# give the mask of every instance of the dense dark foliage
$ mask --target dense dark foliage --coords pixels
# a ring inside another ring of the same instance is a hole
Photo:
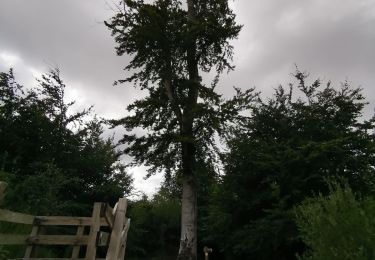
[[[140,200],[130,203],[128,211],[128,215],[131,219],[131,228],[128,235],[130,239],[127,244],[127,256],[130,260],[134,259],[159,259],[170,260],[175,259],[178,251],[178,245],[175,241],[179,239],[180,227],[180,212],[181,208],[180,201],[175,197],[171,197],[169,191],[163,188],[152,198],[142,197]]]
[[[374,170],[375,148],[372,132],[374,128],[374,120],[364,121],[362,114],[365,102],[360,89],[351,88],[346,82],[336,89],[329,84],[323,87],[318,79],[310,85],[306,81],[306,75],[298,71],[295,76],[298,82],[296,89],[279,87],[273,97],[255,107],[251,110],[246,132],[242,129],[237,131],[229,143],[229,151],[225,156],[225,173],[220,184],[214,192],[207,225],[210,232],[207,241],[212,243],[230,259],[239,257],[243,259],[293,259],[296,253],[305,250],[300,240],[291,209],[306,198],[320,192],[325,195],[328,191],[325,179],[332,176],[346,178],[353,190],[366,194],[374,193]]]
[[[373,132],[374,119],[365,120],[362,113],[366,103],[360,89],[350,87],[345,81],[341,87],[324,86],[318,81],[308,84],[306,74],[296,71],[297,85],[288,89],[279,86],[272,98],[249,105],[247,114],[242,114],[241,124],[233,125],[232,131],[227,131],[228,149],[223,155],[224,168],[223,175],[219,179],[214,163],[198,153],[196,168],[198,178],[197,195],[199,215],[198,222],[198,257],[204,256],[201,252],[203,245],[214,247],[213,259],[294,259],[297,254],[303,255],[306,249],[305,242],[315,250],[308,254],[330,254],[329,248],[315,244],[329,236],[340,238],[339,232],[348,232],[349,236],[358,237],[356,232],[365,232],[361,239],[367,236],[366,229],[345,222],[338,231],[335,226],[327,230],[327,235],[316,236],[315,229],[320,229],[331,215],[338,218],[348,216],[361,219],[365,217],[350,209],[351,203],[340,200],[342,211],[335,208],[330,199],[345,199],[340,192],[324,198],[330,191],[327,179],[340,177],[346,179],[351,189],[362,196],[374,195],[374,170],[375,148]],[[130,192],[131,181],[119,159],[112,140],[101,138],[103,131],[101,122],[91,115],[89,110],[74,112],[71,103],[64,102],[64,84],[60,79],[58,70],[53,70],[38,81],[38,87],[26,89],[15,81],[12,71],[0,74],[0,179],[9,183],[8,191],[2,206],[10,209],[38,214],[89,215],[93,201],[106,201],[112,203],[119,197]],[[177,174],[176,178],[167,178],[158,193],[152,198],[144,197],[129,204],[128,216],[132,219],[127,250],[128,259],[175,259],[178,249],[177,241],[180,234],[181,180]],[[304,236],[297,227],[294,208],[302,203],[299,224]],[[332,208],[322,213],[316,201]],[[320,193],[320,199],[303,201]],[[0,255],[9,257],[9,252],[0,249]],[[2,225],[0,231],[9,232],[9,227]],[[315,226],[302,221],[315,221]],[[12,232],[26,232],[23,228]]]
[[[119,161],[119,155],[111,138],[105,140],[101,136],[103,132],[102,124],[92,114],[89,109],[77,112],[72,109],[73,103],[66,103],[64,99],[65,86],[59,75],[59,70],[53,70],[38,80],[38,86],[34,88],[25,88],[16,82],[12,69],[7,73],[0,73],[0,168],[2,172],[0,179],[8,182],[9,186],[4,206],[10,209],[38,214],[89,215],[93,202],[98,201],[108,202],[112,204],[120,197],[131,190],[131,178],[126,173],[124,167]]]
[[[196,38],[196,61],[199,65],[199,69],[208,72],[216,68],[218,74],[227,68],[232,68],[229,63],[232,56],[232,48],[227,40],[237,37],[239,31],[241,27],[235,24],[234,15],[229,8],[226,0],[214,1],[195,1],[199,19],[193,23],[187,17],[187,12],[179,0],[159,0],[150,5],[142,0],[127,0],[119,6],[124,5],[124,11],[118,13],[106,24],[111,30],[117,44],[116,50],[118,55],[132,54],[132,61],[124,68],[134,73],[130,77],[116,82],[121,83],[133,82],[135,86],[148,91],[148,96],[131,104],[126,108],[133,113],[123,119],[111,121],[115,125],[122,125],[129,130],[139,127],[150,130],[144,135],[125,135],[122,141],[128,145],[124,152],[134,157],[135,163],[144,163],[150,167],[150,175],[158,170],[164,170],[169,174],[181,170],[181,156],[182,143],[193,142],[197,151],[199,159],[214,158],[212,147],[216,147],[214,132],[223,132],[228,122],[237,119],[237,112],[243,108],[252,97],[252,89],[244,93],[238,92],[238,96],[232,100],[226,102],[215,91],[216,81],[211,85],[204,85],[199,78],[198,86],[192,87],[193,81],[189,76],[189,72],[187,52]],[[191,133],[187,133],[184,125],[188,119],[192,122]],[[196,96],[192,96],[190,92],[196,92]]]
[[[366,103],[360,89],[350,87],[345,81],[341,87],[322,86],[318,80],[308,85],[306,76],[298,70],[296,74],[297,84],[293,89],[278,88],[273,97],[265,101],[261,101],[249,111],[248,121],[234,132],[228,143],[228,152],[224,153],[224,171],[219,183],[214,170],[203,163],[199,164],[200,185],[198,192],[198,205],[199,209],[198,230],[199,243],[198,256],[203,256],[201,250],[204,245],[212,246],[215,250],[211,256],[215,259],[294,259],[297,253],[302,255],[306,248],[296,224],[294,208],[306,199],[319,193],[323,195],[329,193],[328,179],[337,177],[346,179],[353,190],[365,196],[374,194],[374,164],[375,148],[373,136],[374,120],[364,120],[362,113]],[[153,205],[153,200],[143,200],[136,203],[134,207],[141,207],[133,217],[143,219],[144,214],[168,227],[170,237],[177,236],[179,229],[170,222],[164,220],[152,213]],[[174,180],[164,184],[163,198],[165,211],[174,204],[169,199],[179,197],[180,190]],[[156,238],[154,242],[139,239],[134,242],[146,252],[163,259],[157,248],[164,248]],[[143,221],[136,227],[147,233],[147,230],[155,230],[153,235],[162,236],[150,222]],[[178,215],[177,210],[170,216],[175,220]],[[173,257],[173,247],[166,251]],[[140,251],[131,254],[142,256]],[[352,228],[353,237],[356,229]]]

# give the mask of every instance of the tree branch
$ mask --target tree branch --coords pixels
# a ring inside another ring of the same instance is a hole
[[[179,106],[178,105],[176,101],[176,99],[174,93],[172,89],[171,82],[170,80],[164,80],[163,83],[164,86],[166,91],[166,94],[170,102],[171,102],[172,108],[175,113],[180,124],[182,124],[182,113]]]

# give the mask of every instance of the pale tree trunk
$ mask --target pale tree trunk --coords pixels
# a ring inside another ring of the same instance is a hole
[[[179,253],[177,260],[197,260],[197,202],[195,166],[195,146],[193,141],[192,128],[192,118],[183,116],[184,120],[182,133],[189,140],[182,143],[182,170],[183,174],[182,179],[182,198],[181,221],[181,232]]]
[[[182,144],[182,166],[183,178],[182,189],[183,187],[182,196],[181,225],[181,232],[179,253],[177,259],[180,260],[197,260],[197,203],[195,165],[195,150],[196,148],[194,143],[195,137],[193,133],[193,124],[195,116],[195,109],[198,97],[198,88],[200,83],[200,79],[198,69],[198,64],[196,58],[196,39],[192,38],[191,43],[187,50],[187,60],[190,84],[188,94],[188,103],[183,112],[181,130],[181,134],[185,137],[185,141]],[[194,0],[187,0],[188,12],[188,20],[191,22],[195,20],[195,13]]]
[[[181,236],[180,247],[179,251],[178,260],[196,260],[197,258],[196,254],[197,250],[197,214],[196,195],[195,182],[192,176],[185,176],[183,179],[182,209],[181,222]]]

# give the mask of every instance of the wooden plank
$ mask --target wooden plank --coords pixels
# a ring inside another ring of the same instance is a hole
[[[26,241],[29,236],[29,235],[10,234],[0,234],[0,245],[19,245],[26,244]]]
[[[55,216],[36,216],[34,222],[34,224],[46,226],[56,225],[57,226],[91,226],[92,224],[92,218],[90,217],[75,217]],[[105,218],[104,217],[100,219],[100,225],[103,226],[108,226],[108,224]]]
[[[26,239],[26,243],[37,245],[87,245],[89,236],[64,235],[37,235],[35,236],[30,236]]]
[[[104,213],[104,217],[106,220],[108,224],[108,225],[111,229],[113,228],[114,220],[114,216],[113,209],[107,204],[106,203]]]
[[[125,227],[124,228],[122,235],[121,247],[120,249],[119,258],[117,259],[125,259],[125,252],[126,248],[127,238],[128,231],[130,227],[130,218],[127,218]]]
[[[125,225],[125,217],[127,205],[127,200],[124,198],[120,198],[117,204],[114,223],[111,235],[109,247],[107,253],[106,259],[109,260],[113,260],[118,259],[120,251],[121,245],[121,235],[123,231],[123,229]]]
[[[78,245],[77,245],[73,247],[72,254],[72,258],[74,259],[79,257],[80,248],[82,248]],[[76,234],[78,236],[82,236],[84,232],[84,226],[78,226]]]
[[[114,207],[113,210],[112,214],[115,215],[116,209],[117,211],[118,202],[117,202]]]
[[[26,248],[24,256],[24,258],[30,258],[35,250],[34,251],[34,246],[32,245],[28,245]],[[30,235],[33,236],[34,236],[38,235],[39,231],[39,226],[35,226],[35,224],[33,227]]]
[[[90,228],[89,238],[87,247],[86,252],[86,259],[89,260],[94,260],[96,257],[97,246],[96,244],[97,240],[97,236],[100,229],[100,220],[102,205],[102,203],[95,203],[94,206],[92,216],[92,224]]]
[[[0,221],[10,222],[14,223],[25,224],[33,224],[33,223],[35,216],[30,215],[16,212],[13,212],[8,210],[0,209]]]

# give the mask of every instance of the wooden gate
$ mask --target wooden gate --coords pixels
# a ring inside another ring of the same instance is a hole
[[[126,246],[127,234],[130,224],[130,219],[126,218],[127,199],[121,197],[116,205],[113,209],[107,204],[103,203],[95,203],[91,217],[42,216],[34,216],[16,212],[0,209],[0,221],[23,224],[28,224],[32,225],[32,229],[31,234],[27,235],[5,234],[0,234],[0,245],[27,245],[23,259],[44,259],[37,257],[35,248],[39,245],[58,245],[73,246],[72,250],[71,259],[80,259],[79,255],[85,255],[83,259],[92,260],[97,259],[97,247],[107,247],[106,260],[113,260],[124,259]],[[47,226],[72,226],[76,227],[76,235],[45,235],[41,230]],[[101,231],[105,229],[110,232]]]

